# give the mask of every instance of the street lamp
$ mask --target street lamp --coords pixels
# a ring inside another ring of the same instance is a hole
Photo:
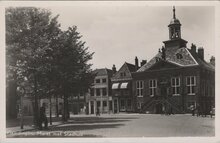
[[[25,89],[22,87],[17,87],[17,92],[19,97],[20,95],[20,128],[23,129],[23,96],[25,92]]]

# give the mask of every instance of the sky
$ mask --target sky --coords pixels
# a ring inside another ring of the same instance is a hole
[[[136,55],[141,63],[142,59],[149,61],[153,56],[157,54],[159,48],[163,47],[163,41],[169,40],[168,33],[169,35],[168,26],[173,14],[172,6],[158,6],[136,5],[132,6],[122,5],[112,5],[108,6],[98,5],[84,5],[55,7],[49,7],[53,14],[54,15],[60,14],[58,20],[60,23],[63,30],[74,25],[78,27],[78,31],[83,36],[82,40],[86,42],[86,46],[88,46],[90,52],[95,52],[93,59],[89,62],[93,64],[92,69],[101,68],[107,68],[111,69],[114,63],[116,66],[117,70],[126,62],[133,64]],[[208,62],[210,58],[215,53],[214,49],[215,39],[215,14],[214,7],[210,6],[176,6],[176,16],[180,21],[182,25],[181,28],[181,34],[182,38],[188,41],[187,47],[190,48],[192,42],[198,47],[203,47],[205,52],[205,58]]]

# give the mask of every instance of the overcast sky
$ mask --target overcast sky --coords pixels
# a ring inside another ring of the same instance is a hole
[[[117,69],[119,69],[125,61],[134,64],[135,55],[139,58],[139,62],[146,59],[148,61],[154,56],[163,45],[162,41],[168,40],[168,25],[172,17],[172,6],[164,6],[160,7],[148,6],[143,5],[143,6],[90,6],[82,5],[84,6],[58,7],[49,7],[54,15],[58,14],[60,15],[58,20],[61,24],[61,28],[65,30],[70,26],[75,25],[78,27],[78,31],[83,35],[82,40],[87,42],[86,46],[88,46],[90,51],[95,53],[91,62],[93,65],[92,69],[99,68],[111,68],[114,63]],[[195,44],[199,47],[204,47],[206,60],[210,59],[211,55],[214,55],[214,22],[214,7],[194,6],[176,6],[176,16],[180,21],[182,25],[181,30],[182,34],[182,38],[188,41],[187,47],[190,48],[191,43]]]

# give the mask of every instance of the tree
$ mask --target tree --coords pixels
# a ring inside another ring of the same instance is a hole
[[[85,47],[85,42],[80,41],[81,36],[77,31],[77,26],[72,26],[74,27],[70,27],[67,31],[63,31],[63,32],[59,38],[60,45],[57,50],[54,56],[54,61],[56,64],[56,72],[59,74],[56,76],[58,84],[61,89],[64,101],[64,111],[63,120],[66,121],[68,117],[69,113],[67,112],[69,111],[68,106],[68,99],[69,97],[80,93],[80,89],[84,88],[84,89],[88,88],[91,84],[90,78],[92,75],[90,67],[92,66],[87,62],[92,59],[92,57],[93,53],[88,52],[88,47]]]
[[[59,25],[57,21],[58,16],[54,17],[51,16],[51,12],[45,9],[42,9],[30,7],[31,8],[7,8],[6,11],[6,61],[7,79],[7,83],[13,82],[15,86],[12,90],[9,83],[8,86],[14,95],[16,92],[16,86],[22,86],[22,82],[27,82],[30,88],[32,96],[36,97],[35,98],[35,106],[34,110],[36,122],[36,126],[38,123],[37,121],[38,117],[38,97],[42,90],[40,89],[45,89],[45,84],[41,84],[43,77],[47,71],[48,66],[44,66],[46,58],[42,58],[45,57],[48,50],[50,50],[50,47],[60,32]],[[23,79],[27,79],[26,81]]]
[[[6,52],[7,84],[10,89],[10,81],[13,81],[13,89],[8,91],[15,91],[10,93],[16,95],[16,86],[22,86],[29,91],[30,95],[34,97],[35,104],[34,113],[35,125],[38,125],[38,115],[39,109],[37,100],[40,98],[50,98],[51,100],[52,95],[62,95],[64,102],[64,112],[63,121],[67,120],[68,116],[68,97],[79,94],[81,91],[85,91],[91,84],[92,77],[91,70],[91,65],[87,62],[92,59],[93,53],[88,52],[88,47],[85,47],[85,42],[81,42],[81,36],[77,31],[77,26],[70,27],[67,31],[63,31],[59,28],[60,26],[57,20],[58,16],[52,17],[51,12],[45,9],[42,9],[30,7],[31,8],[10,8],[6,9]]]

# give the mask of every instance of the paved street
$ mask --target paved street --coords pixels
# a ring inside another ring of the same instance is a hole
[[[188,136],[214,136],[214,123],[215,119],[208,117],[199,117],[188,115],[175,115],[167,116],[163,115],[141,114],[113,114],[109,115],[102,115],[98,117],[87,115],[78,115],[71,117],[68,123],[57,124],[49,127],[48,131],[31,130],[22,132],[12,133],[8,132],[7,137],[144,137],[168,137],[177,136],[181,137]]]

